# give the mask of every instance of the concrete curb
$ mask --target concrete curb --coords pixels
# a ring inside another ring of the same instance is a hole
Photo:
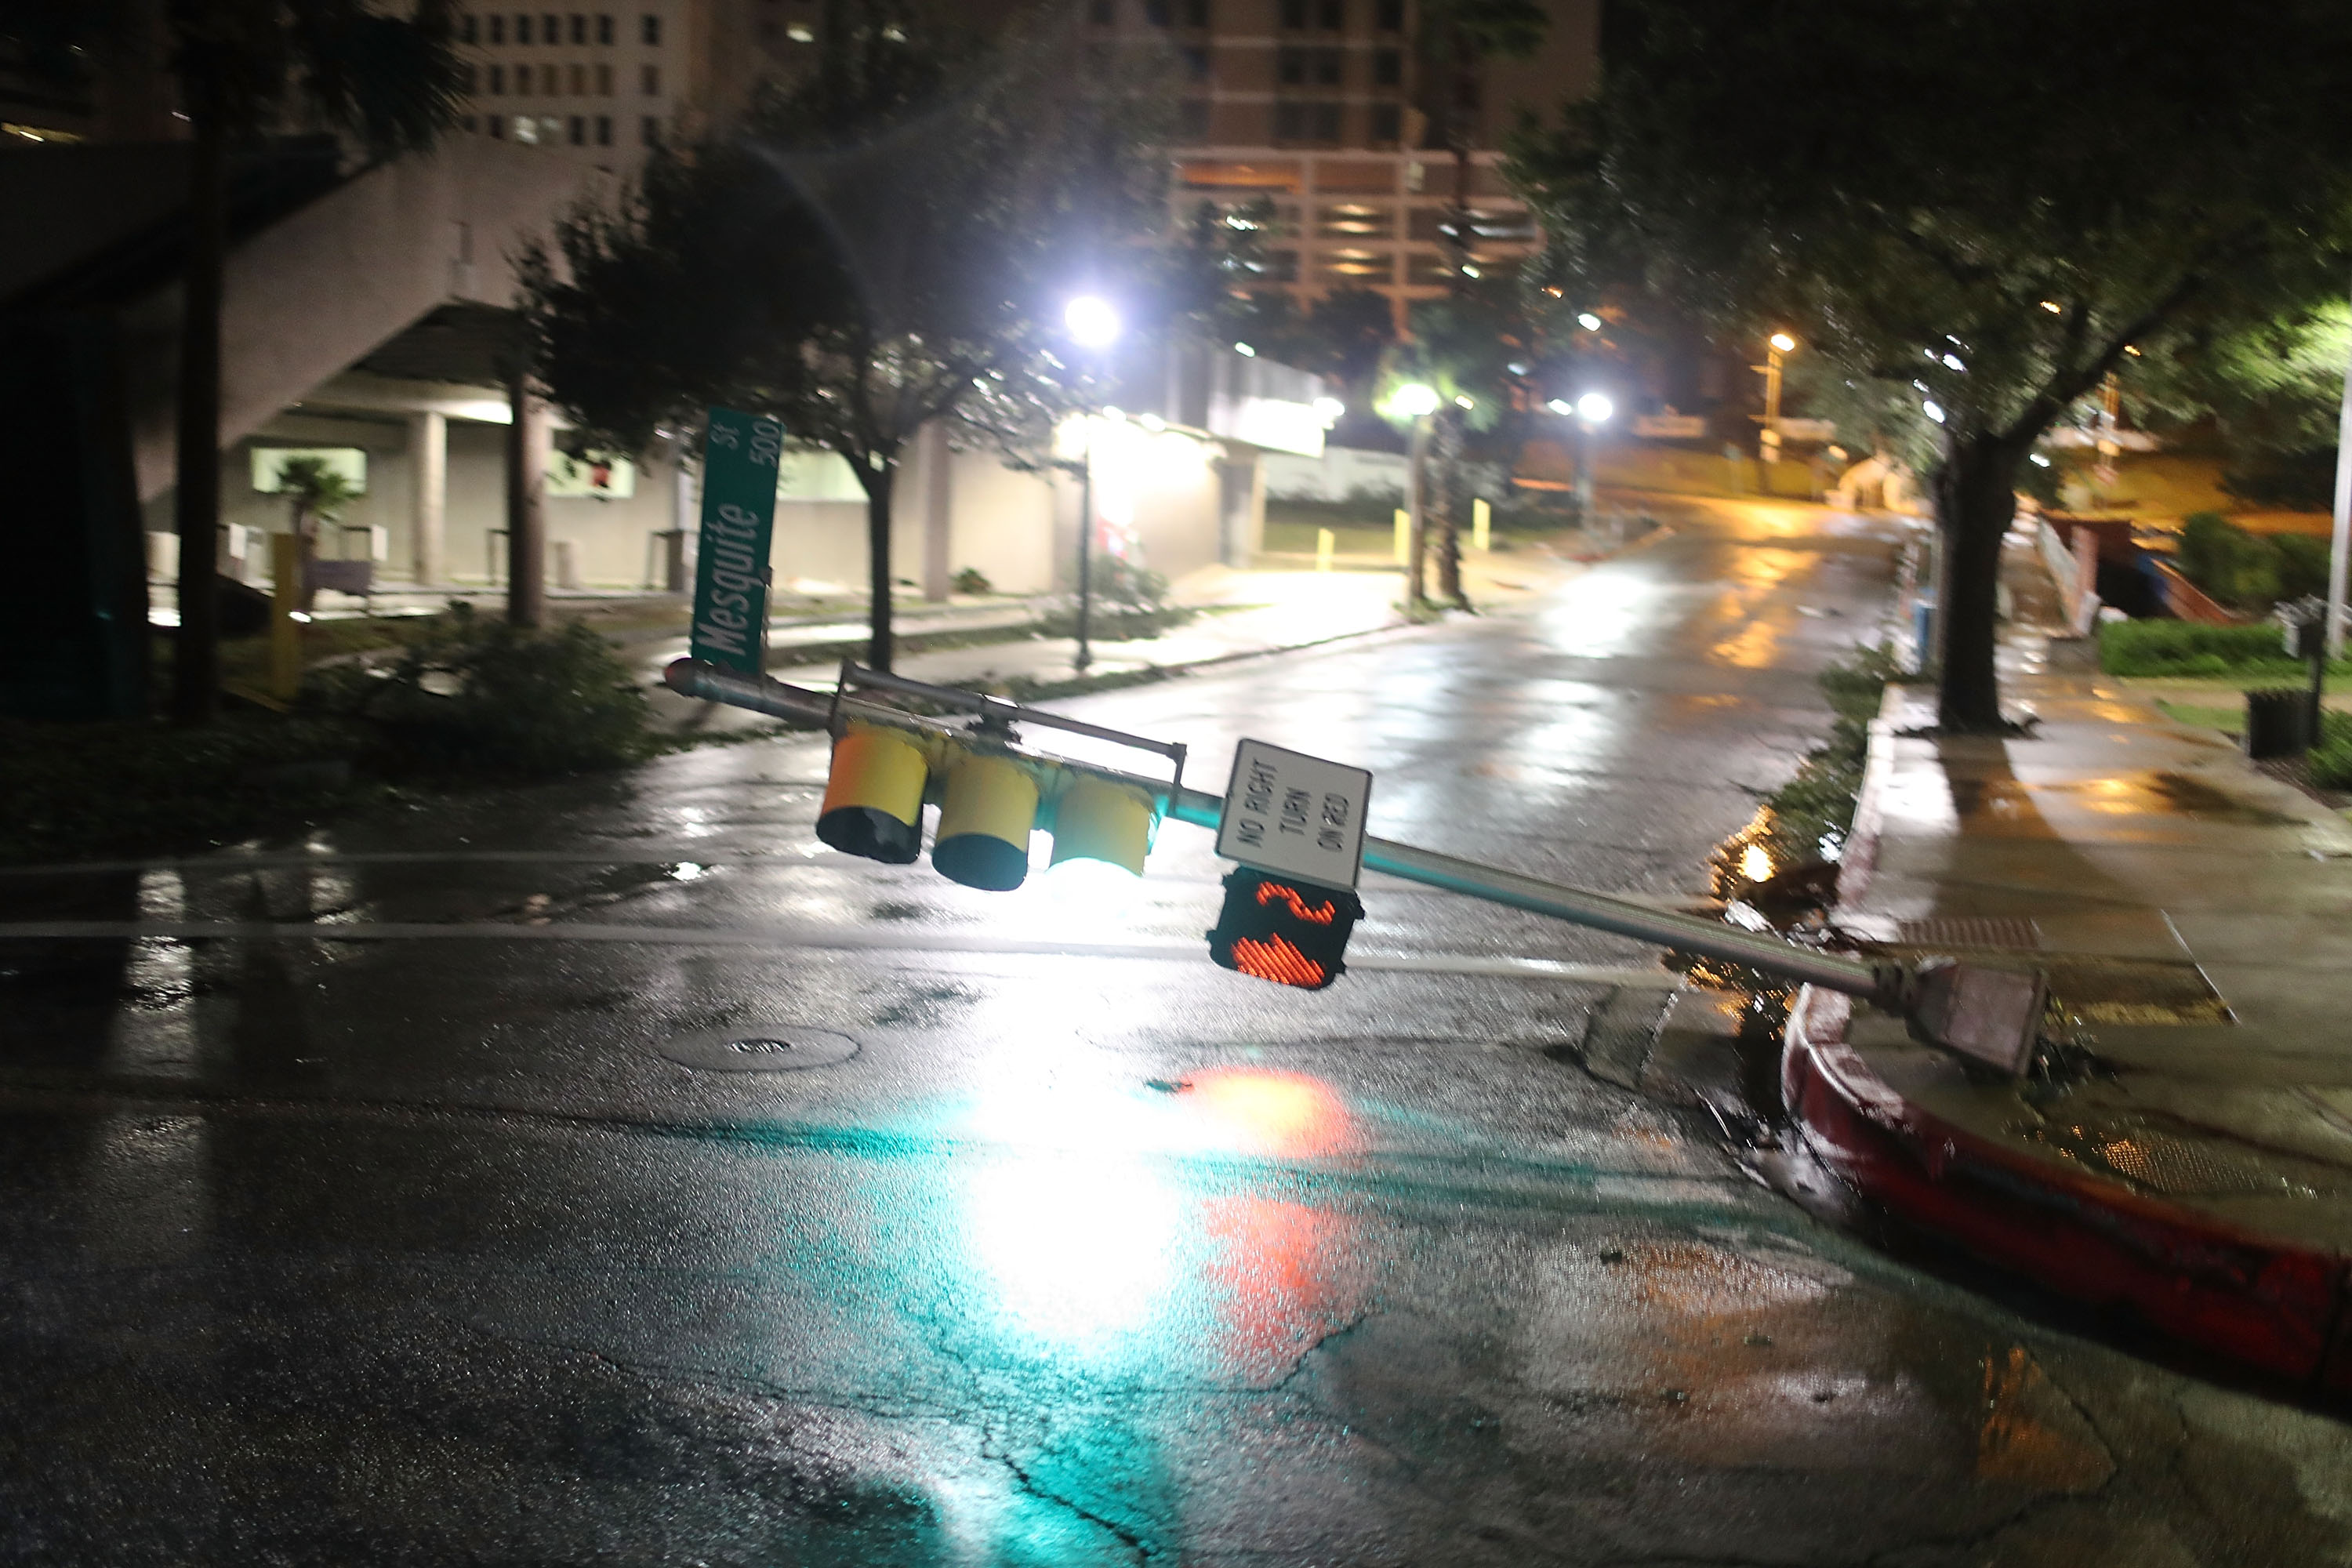
[[[1852,999],[1806,986],[1791,1006],[1781,1064],[1782,1100],[1811,1153],[1865,1201],[1994,1265],[2095,1307],[2130,1309],[2158,1331],[2238,1363],[2331,1393],[2352,1394],[2352,1262],[2337,1253],[2244,1232],[2191,1208],[2048,1164],[1941,1119],[1893,1089],[1845,1040]],[[1874,862],[1892,724],[1884,717],[1874,725],[1867,764],[1840,889],[1842,905],[1857,897]]]

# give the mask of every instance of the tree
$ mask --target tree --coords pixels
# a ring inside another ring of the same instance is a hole
[[[2341,84],[2352,54],[2352,15],[2325,0],[2283,0],[2260,7],[2091,0],[2054,7],[2027,0],[1837,0],[1729,6],[1701,0],[1622,0],[1608,17],[1601,91],[1518,143],[1514,168],[1570,272],[1593,289],[1630,284],[1678,301],[1746,341],[1772,329],[1791,331],[1847,381],[1886,388],[1936,426],[1931,487],[1943,548],[1940,722],[1955,732],[2000,728],[1994,659],[1996,579],[2020,468],[2041,437],[2137,347],[2228,337],[2339,290],[2352,262],[2352,118],[2341,113]]]
[[[455,120],[459,66],[449,41],[449,0],[419,0],[411,18],[377,14],[365,0],[170,0],[167,10],[173,69],[189,127],[189,249],[184,275],[178,395],[175,524],[180,542],[178,630],[173,665],[173,717],[182,722],[204,722],[217,710],[218,629],[215,597],[220,471],[221,321],[227,235],[226,174],[231,147],[294,121],[350,135],[373,157],[425,148]]]
[[[800,87],[766,92],[731,132],[651,158],[639,183],[614,209],[581,208],[559,225],[553,248],[527,256],[527,309],[550,393],[589,433],[615,450],[642,451],[659,425],[699,426],[704,407],[716,403],[773,414],[792,437],[840,454],[866,490],[871,598],[868,663],[887,670],[892,659],[890,515],[894,479],[904,447],[926,423],[949,420],[959,442],[1034,451],[1055,418],[1087,402],[1087,378],[1061,333],[1062,303],[1081,289],[1139,294],[1157,260],[1136,242],[1164,226],[1163,173],[1149,153],[1149,96],[1116,61],[1076,89],[1066,44],[1017,32],[992,45],[959,44],[878,3],[832,0],[820,61]]]
[[[1475,117],[1480,100],[1478,68],[1486,58],[1530,56],[1542,44],[1550,26],[1549,13],[1538,0],[1425,0],[1420,11],[1419,54],[1423,69],[1422,96],[1436,145],[1454,153],[1453,202],[1443,229],[1453,253],[1456,278],[1476,275],[1464,271],[1472,259],[1471,156],[1475,137]]]

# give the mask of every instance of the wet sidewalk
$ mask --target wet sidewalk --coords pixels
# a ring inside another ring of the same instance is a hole
[[[1246,571],[1213,565],[1188,574],[1171,586],[1171,601],[1199,612],[1193,618],[1152,638],[1095,639],[1086,677],[1098,679],[1169,673],[1404,627],[1411,624],[1402,611],[1402,576],[1399,571]],[[1068,637],[999,637],[970,646],[904,654],[895,662],[898,673],[939,684],[993,689],[1055,685],[1077,679],[1076,639]],[[1464,556],[1464,591],[1481,613],[1498,613],[1535,601],[1588,568],[1564,550],[1528,544],[1512,552]],[[773,724],[762,716],[683,699],[656,685],[653,696],[660,721],[688,732],[721,732]],[[900,631],[1006,632],[1035,624],[1044,612],[1066,607],[1060,599],[1014,602],[993,617],[970,616],[944,628],[902,618]],[[830,690],[839,669],[838,659],[793,664],[786,648],[772,639],[769,673],[781,681]],[[793,628],[792,642],[836,644],[863,637],[864,621],[845,618],[821,627]],[[641,648],[632,658],[657,682],[660,668],[687,651],[683,638]]]
[[[1815,1151],[1864,1195],[1912,1221],[2073,1295],[2132,1310],[2173,1334],[2288,1376],[2352,1383],[2344,1264],[2352,1255],[2352,826],[2324,805],[2258,772],[2216,731],[2175,722],[2107,677],[2041,668],[2031,653],[2005,683],[2012,707],[2039,719],[2029,737],[1934,737],[1931,690],[1891,689],[1874,739],[1836,921],[1852,934],[1895,950],[2043,968],[2089,1053],[2063,1070],[2011,1085],[1909,1041],[1900,1022],[1815,993],[1802,997],[1792,1020],[1783,1085]]]

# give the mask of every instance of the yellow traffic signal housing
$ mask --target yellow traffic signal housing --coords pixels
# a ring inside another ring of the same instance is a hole
[[[930,766],[922,745],[907,732],[886,727],[852,723],[835,742],[826,788],[816,826],[817,836],[826,844],[848,853],[893,864],[910,864],[919,858],[921,843],[921,812]]]
[[[1024,881],[1028,864],[1030,834],[1035,825],[1039,802],[1038,782],[1029,767],[1010,757],[956,749],[948,763],[931,862],[940,874],[967,886],[990,890],[1011,890]]]
[[[1054,834],[1053,865],[1096,859],[1140,876],[1164,803],[1181,792],[1184,746],[1133,736],[1080,721],[845,664],[839,692],[879,689],[977,710],[980,721],[951,734],[928,716],[845,713],[837,694],[832,721],[837,738],[816,828],[822,841],[845,852],[893,864],[908,864],[920,858],[923,806],[935,802],[940,809],[931,859],[936,869],[956,882],[988,890],[1011,890],[1026,880],[1032,832],[1043,827]],[[1015,719],[1160,752],[1174,763],[1174,775],[1165,786],[1104,768],[1016,751]]]
[[[1097,777],[1081,775],[1073,780],[1054,803],[1052,830],[1054,844],[1051,864],[1058,866],[1073,860],[1093,859],[1117,866],[1139,877],[1143,873],[1156,820],[1155,803],[1146,791]]]

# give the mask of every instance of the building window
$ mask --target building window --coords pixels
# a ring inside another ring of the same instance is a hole
[[[647,14],[641,17],[641,43],[646,46],[656,47],[661,44],[661,19],[659,16]]]
[[[1281,0],[1279,10],[1279,25],[1286,30],[1305,30],[1308,26],[1310,0]]]
[[[603,47],[614,44],[614,18],[609,14],[601,14],[596,16],[596,42]]]
[[[1370,141],[1376,145],[1393,145],[1402,140],[1401,107],[1393,103],[1380,103],[1371,106],[1370,120]]]
[[[1375,0],[1375,24],[1378,30],[1384,32],[1402,32],[1403,25],[1403,0]]]
[[[569,118],[568,126],[569,141],[572,145],[580,146],[586,144],[586,124],[583,117],[575,115]]]
[[[1339,140],[1340,105],[1335,102],[1283,100],[1276,102],[1274,112],[1274,134],[1276,142],[1332,142]]]
[[[488,67],[488,75],[489,94],[503,96],[506,90],[505,70],[502,65],[493,64]]]
[[[1195,81],[1207,80],[1211,73],[1211,53],[1205,46],[1187,46],[1178,51],[1187,77]]]
[[[581,14],[572,14],[569,18],[569,34],[571,42],[574,45],[584,45],[587,40],[587,17]]]
[[[1178,9],[1180,25],[1189,29],[1207,29],[1211,25],[1210,0],[1179,0]]]
[[[1324,31],[1341,31],[1345,25],[1345,0],[1317,0],[1317,26]]]
[[[473,13],[467,13],[460,18],[458,31],[459,42],[471,46],[478,41],[478,17]]]
[[[1402,52],[1391,48],[1375,50],[1372,57],[1373,83],[1379,87],[1396,87],[1402,84]]]
[[[587,89],[586,67],[574,62],[570,68],[570,91],[572,96],[584,96]]]
[[[524,144],[537,144],[539,138],[537,119],[528,115],[517,115],[513,121],[514,140]]]
[[[596,92],[601,96],[612,96],[614,91],[614,76],[612,65],[608,63],[599,63],[595,68]]]
[[[641,67],[641,93],[646,96],[658,96],[660,89],[660,74],[658,65],[646,64]]]
[[[644,145],[649,148],[660,147],[662,141],[660,120],[653,116],[645,116],[641,121],[641,139]]]
[[[595,120],[595,137],[596,144],[601,147],[608,147],[612,145],[613,136],[613,121],[610,115],[598,115]]]
[[[1298,277],[1298,252],[1294,249],[1279,248],[1266,252],[1266,274],[1271,280],[1282,283],[1295,283]]]
[[[541,16],[541,42],[551,46],[561,44],[562,39],[561,18],[552,13]]]
[[[502,45],[505,41],[505,16],[501,14],[493,14],[487,18],[487,31],[488,42],[493,45]]]
[[[515,18],[515,40],[518,45],[530,45],[533,39],[533,18],[526,14],[518,14]]]
[[[1341,79],[1341,51],[1334,48],[1312,48],[1286,47],[1276,51],[1276,73],[1278,81],[1285,85],[1307,85],[1337,86]]]
[[[461,117],[460,123],[461,129],[465,133],[471,134],[475,132],[477,128],[477,118],[469,114]]]
[[[517,65],[511,68],[513,91],[518,95],[528,95],[530,90],[530,68],[526,65]]]
[[[494,139],[505,139],[505,117],[501,115],[493,115],[486,118],[485,126],[489,136]]]

